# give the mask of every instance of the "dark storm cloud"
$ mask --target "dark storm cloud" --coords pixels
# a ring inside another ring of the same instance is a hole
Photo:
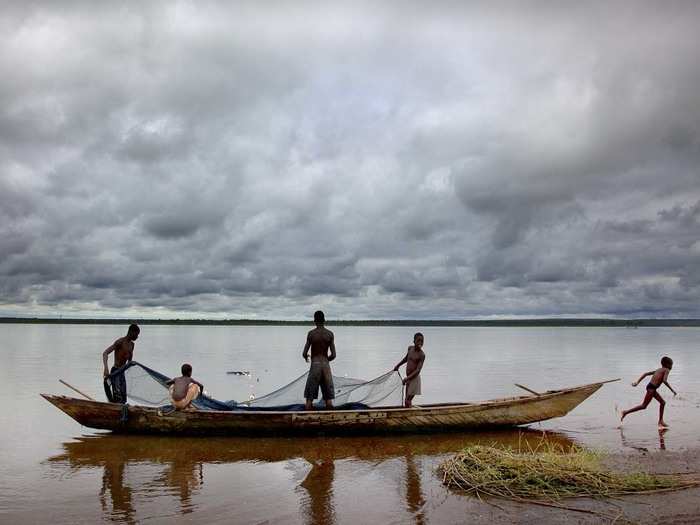
[[[181,210],[154,214],[144,219],[144,228],[146,232],[158,238],[167,239],[171,239],[191,236],[201,228],[210,225],[215,225],[224,218],[216,213],[193,213],[187,209],[187,205],[183,205]]]
[[[39,314],[69,312],[90,315],[208,315],[299,318],[321,306],[333,317],[463,317],[503,315],[700,315],[700,100],[696,21],[700,11],[694,4],[599,3],[562,7],[542,2],[470,5],[410,3],[361,4],[153,3],[145,5],[6,3],[0,25],[0,313]]]

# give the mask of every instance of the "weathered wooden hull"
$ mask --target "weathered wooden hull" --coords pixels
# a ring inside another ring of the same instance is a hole
[[[45,394],[41,395],[83,426],[123,433],[203,434],[212,435],[283,435],[301,433],[325,433],[330,434],[404,432],[434,432],[516,426],[564,416],[602,386],[603,382],[554,391],[535,396],[523,396],[492,400],[476,404],[436,404],[410,408],[389,407],[358,410],[304,411],[283,412],[267,411],[163,411],[157,408],[101,402]]]

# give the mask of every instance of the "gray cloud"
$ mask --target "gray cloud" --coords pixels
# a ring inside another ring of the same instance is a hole
[[[153,3],[124,10],[118,5],[72,2],[61,5],[23,2],[4,6],[0,36],[0,314],[41,314],[262,317],[301,317],[321,306],[334,318],[461,317],[512,315],[700,315],[700,91],[700,74],[695,25],[700,9],[693,4],[591,3],[563,8],[540,2],[465,6],[459,3],[295,4],[271,7],[252,3]]]

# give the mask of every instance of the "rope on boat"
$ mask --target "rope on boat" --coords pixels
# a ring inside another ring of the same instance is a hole
[[[128,420],[128,404],[123,404],[121,408],[121,412],[120,423],[122,424],[126,424]]]
[[[403,378],[400,372],[400,371],[397,370],[397,374],[398,374],[402,384],[401,387],[402,390],[401,395],[402,396],[401,401],[401,406],[404,407],[405,405],[405,397],[406,385],[403,384]]]

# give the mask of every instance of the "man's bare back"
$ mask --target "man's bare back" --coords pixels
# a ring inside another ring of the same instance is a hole
[[[308,351],[310,350],[312,361],[320,360],[331,361],[335,359],[336,355],[334,340],[334,333],[322,326],[320,326],[309,331],[307,336],[307,340],[304,351],[304,355],[308,362]]]

